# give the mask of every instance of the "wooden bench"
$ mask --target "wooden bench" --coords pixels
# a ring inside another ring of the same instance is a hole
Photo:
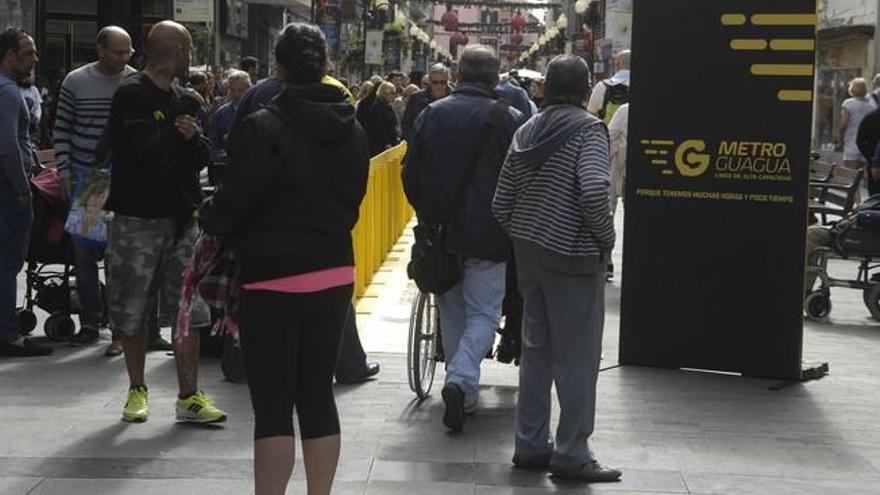
[[[812,160],[810,166],[810,182],[826,182],[831,179],[836,165],[831,163],[818,160]]]
[[[810,213],[821,217],[821,222],[824,226],[829,224],[829,217],[845,218],[853,209],[858,198],[859,189],[864,173],[860,170],[856,170],[841,166],[834,166],[829,177],[822,181],[810,181],[810,196],[809,209]]]

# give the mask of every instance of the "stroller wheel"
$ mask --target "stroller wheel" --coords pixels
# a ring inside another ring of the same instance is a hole
[[[30,335],[36,327],[37,323],[37,318],[33,311],[25,308],[20,308],[17,312],[17,319],[18,317],[20,331],[22,335]]]
[[[44,324],[44,331],[49,338],[54,341],[67,341],[75,334],[75,324],[71,318],[65,314],[56,314],[49,317]]]
[[[880,283],[876,283],[869,288],[863,291],[863,299],[866,306],[875,320],[880,320]]]
[[[818,290],[809,294],[806,298],[804,304],[804,308],[808,319],[815,320],[825,319],[830,314],[832,306],[829,294],[822,290]]]

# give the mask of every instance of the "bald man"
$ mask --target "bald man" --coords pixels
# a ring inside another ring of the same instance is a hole
[[[108,120],[112,97],[124,78],[136,72],[128,63],[134,52],[131,39],[127,31],[117,26],[107,26],[99,31],[96,41],[98,60],[69,73],[62,84],[53,135],[55,152],[59,163],[59,169],[66,181],[69,192],[76,194],[86,185],[77,180],[88,170],[100,164],[95,155]],[[106,321],[104,303],[100,290],[98,261],[104,256],[104,246],[74,236],[75,273],[77,285],[77,292],[81,305],[79,330],[71,339],[72,345],[90,345],[98,341],[100,329]],[[154,317],[150,329],[149,350],[171,350],[173,345],[161,336],[158,325]],[[113,340],[104,353],[110,357],[122,354],[121,341],[114,335]]]
[[[158,290],[163,315],[177,316],[181,290],[181,275],[192,258],[197,231],[193,215],[201,200],[199,173],[209,162],[209,147],[198,126],[196,115],[202,102],[198,94],[172,83],[185,75],[191,62],[192,38],[184,27],[172,21],[163,21],[153,26],[147,38],[145,70],[129,77],[120,85],[112,100],[109,124],[113,162],[110,194],[106,207],[115,213],[109,228],[106,262],[108,279],[107,307],[111,329],[121,337],[130,384],[122,419],[131,422],[142,422],[148,419],[148,395],[144,373],[148,316],[152,308],[150,294]],[[179,391],[176,403],[177,422],[212,423],[225,421],[226,417],[198,387],[198,332],[191,331],[188,339],[175,338]],[[192,313],[192,327],[208,324],[208,315]]]
[[[614,63],[616,72],[611,78],[601,81],[595,85],[587,107],[588,111],[609,124],[617,109],[629,102],[630,68],[631,50],[625,50],[615,54]]]
[[[67,181],[70,190],[79,189],[82,185],[76,180],[95,165],[95,153],[109,117],[112,97],[124,78],[136,72],[128,64],[133,52],[131,38],[123,28],[109,25],[100,31],[97,38],[97,61],[70,72],[62,82],[57,109],[57,116],[53,133],[54,147],[59,170]],[[81,345],[92,344],[98,341],[100,328],[104,321],[104,309],[99,287],[98,261],[103,257],[103,246],[74,237],[75,269],[77,291],[81,305],[79,332],[73,336],[72,342]],[[115,342],[107,351],[112,354],[121,354],[121,347]]]

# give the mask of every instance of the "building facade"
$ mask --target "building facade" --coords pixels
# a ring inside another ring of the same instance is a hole
[[[271,49],[283,22],[282,7],[243,0],[191,0],[184,3],[191,5],[204,2],[209,11],[213,12],[213,22],[188,22],[185,11],[175,7],[175,0],[6,0],[0,4],[0,27],[19,26],[33,34],[40,54],[40,62],[36,68],[37,83],[51,91],[59,86],[67,72],[95,60],[95,40],[98,29],[111,23],[125,27],[132,36],[136,52],[132,62],[136,67],[142,62],[144,37],[153,24],[164,19],[174,19],[183,22],[193,34],[195,48],[193,65],[235,67],[243,56],[251,55],[260,59],[264,74],[268,72],[271,60]]]
[[[873,75],[880,72],[878,65],[878,39],[876,31],[878,0],[819,0],[818,7],[819,24],[818,31],[816,73],[816,99],[814,133],[814,148],[832,154],[840,147],[841,141],[839,129],[841,104],[847,97],[848,82],[857,77],[865,77],[870,84]]]

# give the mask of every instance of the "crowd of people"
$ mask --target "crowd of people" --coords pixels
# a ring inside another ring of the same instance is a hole
[[[256,82],[257,62],[248,58],[218,81],[206,72],[191,72],[192,37],[185,27],[169,20],[154,24],[147,37],[144,69],[127,65],[133,52],[130,35],[117,26],[103,28],[96,39],[97,60],[68,74],[61,86],[52,136],[60,179],[71,196],[77,195],[84,172],[104,166],[111,177],[104,210],[112,212],[104,244],[73,242],[76,286],[82,308],[74,345],[95,345],[104,326],[112,331],[110,354],[122,353],[130,384],[121,419],[138,424],[150,417],[145,358],[148,349],[172,349],[177,366],[176,421],[217,424],[228,417],[198,385],[200,331],[177,332],[185,274],[206,235],[221,239],[236,256],[240,337],[255,420],[254,445],[256,494],[283,493],[293,470],[295,448],[293,418],[296,411],[310,493],[330,493],[342,441],[332,382],[358,383],[378,373],[378,366],[368,362],[358,339],[353,308],[354,261],[351,236],[366,189],[370,158],[406,139],[409,144],[402,180],[420,223],[444,227],[444,250],[459,261],[459,281],[438,297],[447,370],[443,392],[445,427],[458,432],[479,407],[480,362],[492,346],[506,293],[516,292],[524,299],[520,383],[513,465],[587,482],[618,480],[622,472],[599,464],[590,448],[604,317],[604,287],[615,237],[611,214],[616,198],[611,164],[622,148],[606,125],[625,113],[629,79],[629,53],[618,54],[615,78],[598,83],[608,96],[596,99],[586,61],[573,55],[554,58],[544,79],[525,81],[514,72],[501,76],[498,56],[486,46],[465,48],[454,80],[450,68],[437,63],[425,75],[393,73],[354,85],[332,78],[324,34],[314,25],[294,23],[282,30],[275,51],[276,72]],[[37,165],[29,139],[31,110],[16,81],[31,73],[38,57],[32,36],[17,28],[0,32],[0,209],[0,355],[47,356],[53,349],[25,337],[16,318],[16,278],[24,263],[32,212],[29,176]],[[201,171],[219,162],[227,165],[214,195],[203,201]],[[186,316],[194,330],[213,324],[209,307],[197,297]],[[555,382],[562,411],[554,440],[550,430],[550,392]],[[171,343],[161,338],[161,326],[172,326]],[[100,260],[104,258],[106,291],[101,290]],[[519,283],[505,286],[511,270]]]

